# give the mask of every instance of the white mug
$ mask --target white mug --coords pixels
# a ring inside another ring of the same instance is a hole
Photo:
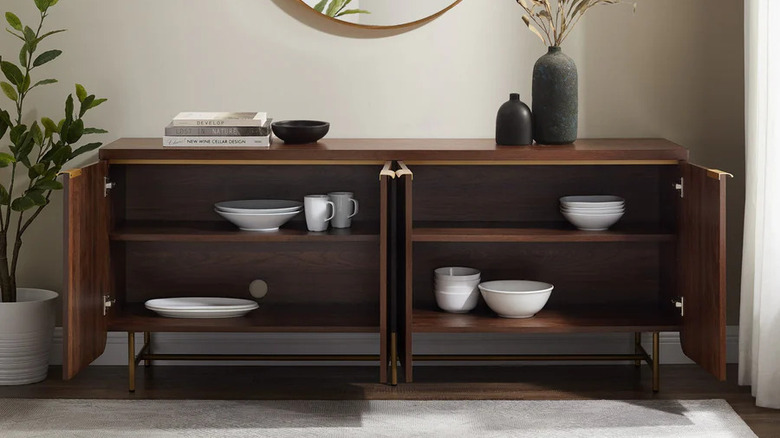
[[[334,228],[351,228],[351,218],[358,214],[359,206],[358,201],[354,199],[354,194],[350,192],[332,192],[327,194],[335,206],[335,212],[331,224]]]
[[[329,221],[334,217],[335,211],[335,204],[331,201],[327,195],[309,195],[304,197],[304,204],[307,226],[309,231],[316,232],[326,231],[329,225]],[[330,206],[330,214],[327,212]]]

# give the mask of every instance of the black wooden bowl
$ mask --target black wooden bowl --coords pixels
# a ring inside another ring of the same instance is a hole
[[[329,122],[302,120],[292,120],[288,121],[272,122],[272,129],[274,134],[288,144],[303,144],[316,142],[324,137],[328,133],[330,126]]]

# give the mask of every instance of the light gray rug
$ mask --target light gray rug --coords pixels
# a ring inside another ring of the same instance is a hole
[[[96,400],[62,400],[0,399],[0,434],[3,438],[22,437],[93,437],[98,438],[125,437],[160,438],[177,437],[335,437],[386,437],[390,438],[421,437],[595,437],[603,438],[684,437],[720,438],[725,437],[756,437],[725,400],[667,401],[416,401],[296,401]]]

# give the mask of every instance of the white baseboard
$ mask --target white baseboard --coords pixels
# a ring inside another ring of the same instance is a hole
[[[153,335],[154,350],[162,353],[225,354],[378,354],[377,334],[335,334],[283,333],[261,334],[229,333],[161,333]],[[619,354],[633,352],[633,334],[540,334],[524,335],[494,334],[427,334],[414,336],[415,354],[541,354],[602,353]],[[127,365],[127,334],[123,332],[109,332],[105,353],[92,365]],[[680,345],[679,332],[663,332],[660,337],[660,355],[662,364],[685,364],[692,363],[683,353]],[[727,362],[736,364],[738,356],[738,326],[728,326],[727,331]],[[58,365],[62,363],[62,329],[57,327],[54,337],[51,364]],[[231,365],[263,362],[173,362],[157,361],[159,365],[175,364],[180,365]],[[646,349],[650,351],[650,337],[646,334],[642,341]],[[139,334],[136,339],[136,345],[140,347],[143,337]],[[361,365],[357,363],[340,363],[328,362],[328,364]],[[269,365],[288,365],[284,362],[270,362]],[[322,364],[313,362],[305,364],[317,365]]]

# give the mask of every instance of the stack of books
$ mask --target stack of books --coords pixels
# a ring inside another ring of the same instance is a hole
[[[212,147],[216,148],[243,147],[270,147],[271,137],[271,119],[266,118],[266,113],[254,112],[184,112],[177,115],[165,129],[165,135],[163,139],[163,147]]]

